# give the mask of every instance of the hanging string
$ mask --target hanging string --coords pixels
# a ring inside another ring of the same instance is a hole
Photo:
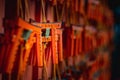
[[[56,8],[55,6],[56,11],[57,21],[59,20],[59,16],[57,4],[56,3]]]
[[[26,12],[24,13],[26,13],[26,17],[29,18],[30,16],[29,11],[28,0],[25,0],[25,8]]]
[[[62,12],[60,20],[62,20],[65,12],[65,2],[63,2],[63,5]]]
[[[47,63],[45,58],[45,54],[46,44],[41,45],[43,46],[43,79],[46,80],[47,77],[48,79],[48,75],[46,74],[48,74],[47,69]]]
[[[22,4],[22,0],[17,0],[17,6],[18,4],[17,9],[17,15],[23,18],[23,9]]]
[[[23,13],[23,11],[22,0],[17,0],[17,15],[21,17],[22,18],[24,18]],[[25,5],[25,13],[27,18],[29,18],[29,13],[28,0],[26,0],[24,1]]]
[[[19,10],[20,3],[19,5],[19,0],[17,0],[17,16],[19,16],[19,12],[20,8]]]
[[[43,16],[42,20],[43,18],[43,22],[47,22],[45,12],[45,4],[43,0],[41,0],[42,10]]]
[[[64,13],[65,8],[64,10],[65,6],[65,2],[63,2],[63,4],[61,16],[58,11],[58,7],[56,3],[56,8],[54,9],[56,9],[57,21],[62,21]]]

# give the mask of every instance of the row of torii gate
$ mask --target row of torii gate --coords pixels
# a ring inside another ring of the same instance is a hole
[[[54,80],[62,80],[62,75],[61,77],[62,72],[65,72],[66,70],[64,65],[66,64],[68,68],[69,67],[79,65],[81,61],[76,59],[77,56],[82,56],[88,54],[89,56],[97,50],[104,46],[107,46],[109,42],[109,33],[108,31],[104,31],[98,32],[97,31],[94,27],[85,27],[78,25],[73,25],[70,27],[61,27],[64,25],[61,23],[43,23],[31,22],[29,23],[20,18],[17,18],[14,20],[5,19],[4,27],[6,30],[4,37],[2,37],[2,41],[1,42],[2,46],[0,46],[0,71],[2,74],[2,79],[5,80],[22,80],[28,65],[30,65],[33,67],[32,72],[32,76],[31,80],[40,80],[38,79],[44,80],[48,80],[48,78],[50,78]],[[93,66],[93,73],[99,68],[94,68],[95,67],[100,65],[101,64],[97,64],[99,61]],[[70,57],[74,58],[71,63]],[[43,70],[40,74],[39,69],[39,68]],[[48,69],[48,67],[51,71],[51,74]],[[49,65],[50,60],[51,61],[51,65]],[[86,78],[90,80],[91,77]]]

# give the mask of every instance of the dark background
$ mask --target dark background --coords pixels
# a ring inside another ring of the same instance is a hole
[[[115,20],[114,25],[114,36],[113,41],[114,45],[114,49],[112,53],[112,59],[111,57],[112,62],[111,60],[112,65],[111,63],[112,76],[111,74],[112,77],[111,80],[120,80],[120,0],[108,0],[108,4],[110,8],[113,12],[114,14],[114,22]]]

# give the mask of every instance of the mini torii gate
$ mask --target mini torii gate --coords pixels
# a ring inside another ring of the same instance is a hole
[[[11,33],[9,38],[8,34],[5,35],[6,38],[4,39],[10,38],[8,39],[12,41],[8,41],[8,44],[3,47],[4,49],[4,51],[2,51],[1,56],[1,63],[0,67],[4,70],[1,71],[6,74],[8,74],[8,80],[11,78],[11,73],[12,75],[13,68],[18,68],[17,71],[17,79],[19,80],[21,76],[25,70],[27,63],[29,59],[28,59],[30,55],[31,50],[34,44],[36,45],[36,48],[34,48],[36,52],[35,54],[34,52],[34,57],[32,62],[33,66],[43,67],[44,66],[43,55],[43,43],[50,42],[51,42],[52,52],[52,58],[53,64],[58,64],[58,58],[59,56],[59,61],[61,61],[63,60],[62,49],[62,35],[61,24],[59,23],[33,23],[31,24],[26,22],[20,18],[15,19],[17,20],[5,20],[5,26],[6,28],[9,24],[11,30],[10,31]],[[49,28],[50,29],[50,33],[47,33],[47,36],[49,37],[43,36],[42,35],[42,30],[47,29]],[[18,60],[16,56],[19,53],[19,60]],[[56,75],[56,73],[54,73],[54,78]],[[59,52],[56,51],[58,51],[57,47],[59,48]],[[14,65],[17,63],[19,65]],[[7,49],[6,51],[5,49],[6,47]],[[59,36],[59,40],[58,38]],[[4,43],[6,43],[5,41]],[[20,52],[18,52],[19,50]],[[18,61],[16,61],[17,59]]]

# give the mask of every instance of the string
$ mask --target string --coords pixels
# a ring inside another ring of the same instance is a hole
[[[26,13],[26,17],[29,18],[29,14],[30,16],[29,11],[28,0],[25,0],[25,7]]]
[[[56,5],[55,9],[56,9],[57,21],[62,21],[64,12],[65,4],[65,2],[63,2],[62,12],[61,15],[59,14],[57,4]]]
[[[41,0],[42,9],[43,17],[43,22],[47,22],[45,12],[45,7],[44,2],[45,1]]]

